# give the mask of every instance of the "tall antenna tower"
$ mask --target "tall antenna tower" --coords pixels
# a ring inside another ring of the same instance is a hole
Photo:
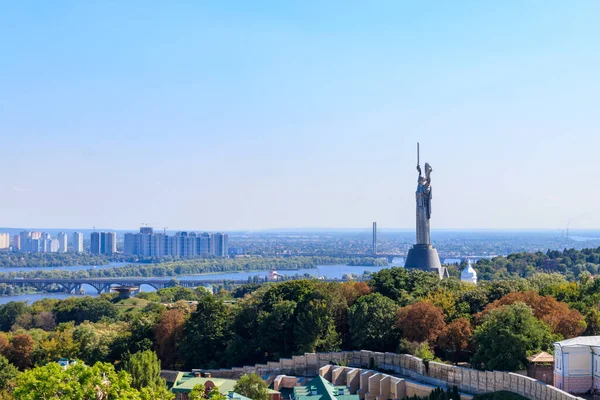
[[[373,222],[373,225],[372,230],[373,228],[372,236],[373,234],[372,241],[372,252],[374,256],[377,255],[377,222]]]

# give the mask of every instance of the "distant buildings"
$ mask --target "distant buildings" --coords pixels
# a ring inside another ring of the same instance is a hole
[[[83,251],[83,234],[80,232],[74,232],[72,235],[72,251],[76,253],[82,253]]]
[[[15,251],[19,251],[21,250],[20,237],[19,235],[14,235],[13,237],[13,241],[12,250]]]
[[[116,253],[116,232],[92,232],[90,236],[90,254],[111,254]]]
[[[155,234],[151,227],[141,227],[139,233],[126,233],[124,237],[124,254],[154,257],[172,256],[177,257],[208,257],[212,256],[225,257],[228,255],[228,235],[221,233],[214,233],[178,232],[173,236],[169,236],[163,233]]]
[[[68,248],[68,237],[67,233],[61,231],[58,235],[58,252],[67,252]]]
[[[0,250],[4,249],[8,249],[10,246],[10,234],[6,233],[0,233]]]
[[[22,231],[17,237],[13,238],[13,249],[22,251],[23,252],[30,252],[34,253],[41,252],[41,253],[58,252],[59,248],[59,239],[52,239],[49,233],[33,231]]]

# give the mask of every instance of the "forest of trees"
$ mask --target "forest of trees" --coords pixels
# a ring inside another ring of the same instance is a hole
[[[109,258],[99,255],[90,255],[86,253],[31,253],[9,252],[0,252],[0,273],[4,267],[56,267],[60,266],[93,265],[105,265],[109,263]]]
[[[178,369],[228,367],[260,363],[306,352],[363,349],[409,353],[428,359],[438,358],[447,362],[468,361],[474,368],[508,370],[523,369],[528,355],[541,350],[552,351],[552,342],[582,334],[600,335],[600,281],[583,274],[580,280],[569,282],[560,274],[537,273],[529,277],[481,283],[477,286],[451,278],[440,281],[435,274],[390,267],[374,274],[369,282],[324,282],[316,280],[297,280],[271,284],[241,286],[230,292],[223,290],[212,295],[201,288],[193,290],[181,287],[171,287],[125,300],[106,294],[98,298],[75,297],[64,300],[46,299],[30,304],[11,302],[0,307],[0,362],[22,371],[44,366],[61,357],[76,358],[89,367],[104,362],[118,372],[126,368],[129,355],[145,351],[156,352],[163,368]],[[0,388],[16,387],[15,377],[3,377],[0,373]],[[187,301],[197,301],[193,307]]]
[[[505,259],[482,260],[476,266],[481,275],[494,279],[474,285],[452,278],[441,280],[434,274],[401,268],[387,268],[371,275],[367,282],[325,282],[317,280],[295,280],[277,283],[244,285],[210,294],[202,288],[194,290],[176,286],[122,300],[109,293],[97,297],[73,297],[65,300],[45,299],[29,305],[12,301],[0,307],[0,397],[7,398],[50,371],[49,363],[63,357],[80,360],[82,367],[78,371],[84,375],[105,374],[123,383],[122,390],[141,400],[145,395],[135,387],[140,369],[132,366],[133,355],[146,352],[139,362],[149,363],[153,353],[163,368],[178,369],[227,367],[260,363],[307,352],[361,349],[407,353],[426,359],[439,359],[447,363],[468,362],[474,368],[512,371],[525,368],[527,356],[542,350],[552,352],[553,341],[583,335],[600,335],[600,280],[592,278],[598,249],[590,250],[511,255]],[[167,268],[192,268],[245,268],[254,265],[235,260],[190,260],[188,264],[174,263]],[[298,267],[314,262],[326,263],[332,259],[295,257],[282,260]],[[537,272],[558,269],[563,273]],[[497,279],[507,273],[508,279]]]
[[[524,252],[511,254],[506,257],[497,257],[493,259],[482,259],[477,262],[475,266],[479,278],[487,280],[502,279],[506,279],[518,277],[527,277],[539,272],[555,272],[560,273],[566,276],[569,281],[577,280],[582,273],[597,274],[600,270],[600,247],[579,250],[573,249],[566,249],[562,251],[554,250],[549,250],[545,253],[541,252],[529,253]]]

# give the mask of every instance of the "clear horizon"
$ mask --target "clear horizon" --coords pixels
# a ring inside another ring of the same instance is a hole
[[[6,169],[0,185],[0,226],[110,227],[122,231],[146,221],[182,230],[200,226],[210,231],[282,229],[323,229],[367,227],[375,220],[381,228],[415,225],[416,141],[421,142],[421,161],[432,164],[433,209],[432,230],[565,230],[600,229],[600,187],[593,184],[600,170],[598,101],[600,58],[599,2],[492,3],[431,1],[427,3],[314,1],[280,3],[273,1],[183,4],[162,1],[117,3],[64,1],[59,4],[35,1],[6,3],[0,16],[0,44],[4,52],[0,70],[0,157]]]

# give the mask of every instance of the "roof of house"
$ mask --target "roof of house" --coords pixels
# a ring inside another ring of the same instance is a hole
[[[551,363],[555,360],[554,359],[553,355],[550,354],[545,352],[541,352],[528,357],[527,356],[527,360],[532,363]]]
[[[293,400],[358,400],[360,396],[350,394],[348,388],[344,386],[335,386],[320,376],[318,376],[307,383],[306,386],[298,386],[293,388]]]
[[[173,392],[189,392],[196,386],[200,384],[205,385],[207,381],[211,381],[219,391],[221,393],[227,395],[229,391],[233,391],[233,389],[237,381],[230,379],[212,378],[196,377],[191,374],[186,373],[176,382],[172,389]]]
[[[574,338],[568,339],[561,341],[553,343],[562,347],[567,346],[600,346],[600,336],[581,336]]]
[[[234,400],[253,400],[249,398],[234,392],[229,392],[227,395],[228,398]]]

